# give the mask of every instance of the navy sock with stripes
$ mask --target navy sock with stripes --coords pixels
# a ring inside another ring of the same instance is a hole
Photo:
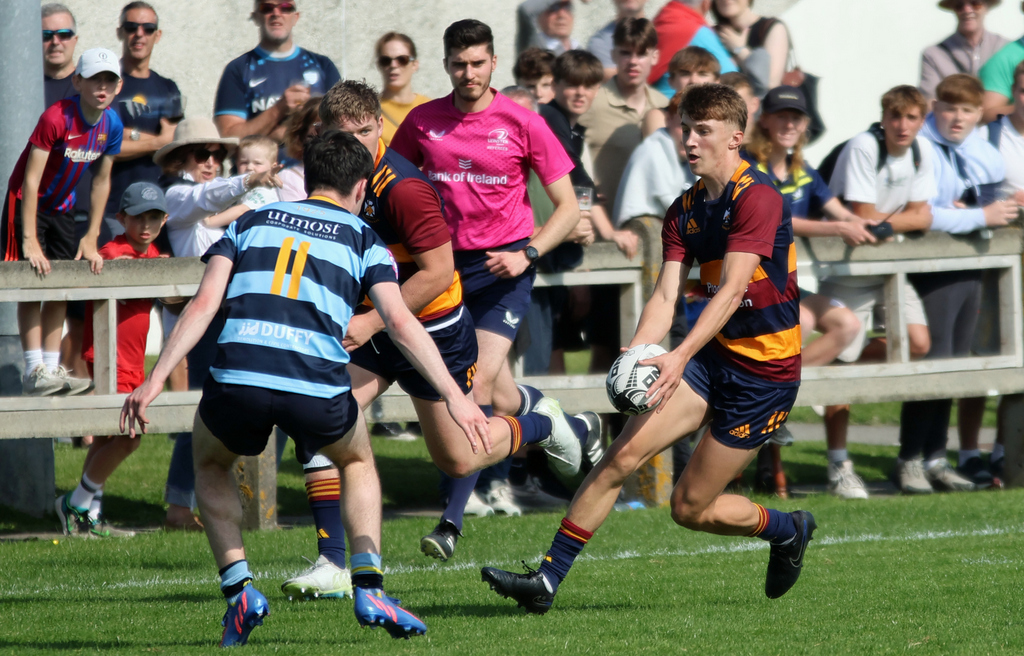
[[[796,536],[796,526],[792,514],[772,509],[767,509],[760,505],[755,503],[758,514],[758,524],[750,534],[751,537],[757,537],[776,545],[786,544]]]
[[[555,592],[562,580],[566,577],[576,558],[593,535],[594,534],[575,525],[566,518],[564,518],[548,552],[544,557],[539,569],[551,591]]]
[[[318,481],[306,482],[306,492],[316,529],[318,553],[340,568],[346,568],[346,555],[345,532],[341,518],[340,495],[340,478],[336,472],[334,477]]]

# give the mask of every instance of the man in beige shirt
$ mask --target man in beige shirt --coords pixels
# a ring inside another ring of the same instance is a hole
[[[614,207],[620,179],[632,152],[642,142],[641,123],[646,113],[654,108],[661,109],[668,105],[668,99],[645,82],[651,69],[658,59],[657,34],[651,22],[644,18],[623,18],[616,26],[613,38],[613,58],[616,64],[616,75],[601,86],[589,111],[580,118],[579,123],[586,128],[586,140],[593,157],[593,176],[601,202],[609,209]],[[603,238],[609,239],[602,226],[593,226]]]
[[[927,99],[934,100],[936,87],[944,78],[957,73],[966,73],[977,77],[982,66],[1007,43],[1007,39],[998,34],[985,30],[984,21],[990,7],[998,5],[1001,0],[941,0],[938,7],[955,13],[957,20],[957,30],[942,42],[925,49],[922,55],[920,89]]]

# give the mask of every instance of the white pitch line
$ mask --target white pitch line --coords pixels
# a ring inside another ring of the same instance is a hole
[[[973,530],[924,531],[901,535],[885,535],[874,533],[855,535],[826,535],[814,539],[812,547],[819,547],[865,543],[894,542],[919,542],[945,539],[986,537],[1024,534],[1024,526],[990,527]],[[608,555],[581,555],[577,560],[597,562],[657,557],[688,557],[749,552],[767,549],[769,543],[759,540],[745,540],[727,545],[715,545],[694,549],[658,549],[649,551],[627,550]],[[521,559],[491,560],[483,564],[473,561],[448,564],[433,563],[419,566],[398,565],[385,567],[385,574],[408,574],[425,572],[440,573],[452,573],[478,569],[482,566],[516,566]],[[133,579],[96,586],[101,590],[114,590],[215,584],[218,580],[215,576],[158,578]],[[0,601],[6,596],[41,594],[51,592],[81,591],[81,587],[64,583],[41,586],[11,586],[0,590]],[[297,574],[297,569],[284,570],[258,570],[254,572],[258,581],[272,581],[281,580]],[[538,562],[543,554],[535,554],[530,562]]]

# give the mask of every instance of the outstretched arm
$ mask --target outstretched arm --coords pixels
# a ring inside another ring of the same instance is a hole
[[[163,389],[166,380],[177,365],[196,344],[208,328],[224,297],[233,264],[229,258],[218,255],[211,257],[196,295],[187,304],[166,343],[154,368],[143,384],[131,393],[126,400],[122,409],[119,427],[123,433],[127,427],[130,437],[136,437],[135,424],[137,420],[141,431],[145,434],[147,421],[144,411]]]

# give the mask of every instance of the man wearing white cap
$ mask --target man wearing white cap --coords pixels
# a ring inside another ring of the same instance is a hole
[[[123,128],[117,113],[108,108],[121,87],[118,57],[108,49],[96,48],[87,51],[80,57],[72,82],[80,95],[58,101],[43,113],[9,180],[0,229],[0,241],[5,261],[28,260],[39,275],[46,275],[51,269],[50,260],[88,259],[97,274],[104,262],[96,250],[103,210],[110,190],[110,174],[114,155],[119,154]],[[25,393],[33,395],[76,394],[91,390],[91,381],[69,377],[59,362],[61,332],[67,308],[65,302],[19,303],[19,326],[26,363],[23,385]],[[75,184],[89,166],[93,172],[88,232],[76,243],[72,210],[75,200]]]

